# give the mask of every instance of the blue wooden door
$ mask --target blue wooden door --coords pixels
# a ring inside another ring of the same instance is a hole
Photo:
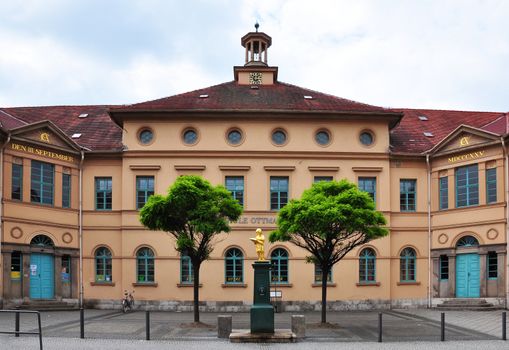
[[[456,256],[456,297],[463,298],[476,298],[480,297],[480,260],[478,254],[460,254]]]
[[[54,299],[54,260],[52,255],[33,253],[30,258],[30,299]]]

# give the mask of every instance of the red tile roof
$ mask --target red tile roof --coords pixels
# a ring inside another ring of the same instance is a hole
[[[76,132],[83,135],[78,139],[73,139],[80,145],[95,151],[118,151],[122,149],[122,131],[111,119],[107,112],[116,113],[122,111],[131,112],[150,111],[175,111],[179,110],[200,111],[236,110],[243,111],[269,110],[284,111],[318,111],[359,112],[395,115],[402,113],[403,117],[398,125],[390,131],[391,152],[400,153],[420,154],[430,149],[460,125],[467,125],[504,135],[509,131],[509,114],[498,112],[478,112],[420,109],[388,109],[369,105],[325,94],[284,83],[278,83],[272,86],[262,86],[254,90],[248,85],[239,85],[233,81],[199,90],[156,100],[125,106],[59,106],[0,108],[0,122],[3,129],[10,129],[41,120],[50,120],[69,136]],[[88,113],[88,118],[77,118],[81,113]],[[431,133],[431,137],[425,136],[424,132]],[[426,117],[425,121],[419,119],[419,116]],[[304,95],[314,97],[306,100]],[[207,94],[207,99],[198,96]]]
[[[501,135],[506,134],[509,132],[509,113],[506,113],[497,119],[485,125],[482,129],[488,131]]]
[[[75,133],[82,133],[80,139],[72,139],[79,145],[94,151],[117,151],[122,149],[122,130],[112,121],[107,112],[111,106],[101,105],[95,106],[89,105],[87,106],[60,106],[26,107],[0,108],[0,121],[5,129],[10,129],[38,121],[47,120],[51,121],[65,133],[70,137]],[[85,113],[89,116],[86,118],[79,118],[78,116]]]
[[[392,152],[400,153],[421,153],[430,149],[455,129],[462,124],[467,125],[481,129],[504,115],[504,113],[498,112],[476,112],[462,111],[440,110],[414,109],[394,109],[397,111],[404,112],[404,116],[397,127],[392,129],[390,135]],[[505,134],[505,132],[498,132],[488,128],[485,130],[501,134]],[[429,137],[424,135],[424,132],[430,132],[433,136]],[[419,120],[419,116],[426,117],[426,121]]]
[[[28,123],[21,120],[12,115],[5,110],[0,109],[0,123],[2,127],[3,128],[8,130],[22,126],[27,125]]]
[[[325,111],[377,113],[394,113],[392,110],[337,97],[285,83],[279,82],[272,85],[260,85],[254,89],[249,85],[240,85],[234,81],[229,82],[189,92],[155,100],[129,105],[112,107],[110,112],[123,111],[133,112],[138,111],[169,111],[178,110],[201,111],[227,110],[298,111]],[[200,98],[200,95],[209,95],[205,98]],[[313,98],[303,98],[309,95]]]

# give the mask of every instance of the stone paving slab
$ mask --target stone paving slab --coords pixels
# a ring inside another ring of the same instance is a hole
[[[169,350],[178,349],[201,350],[205,347],[209,350],[264,350],[268,348],[275,350],[305,350],[309,349],[332,350],[352,350],[352,343],[325,342],[321,343],[306,342],[287,344],[234,344],[224,340],[212,341],[186,341],[182,340],[164,341],[151,341],[119,339],[114,341],[101,339],[52,338],[45,338],[43,342],[44,350],[95,350],[99,349],[118,350]],[[463,350],[496,350],[508,348],[508,343],[500,340],[493,340],[489,341],[430,342],[407,342],[389,343],[361,342],[355,343],[355,350]],[[0,334],[0,349],[19,350],[38,349],[38,341],[34,338],[9,338]]]
[[[298,313],[306,316],[306,342],[345,342],[378,341],[378,312],[327,312],[329,324],[325,327],[319,325],[320,312]],[[399,310],[383,312],[383,340],[390,342],[419,341],[440,341],[440,313],[433,313],[433,310]],[[151,312],[151,340],[198,340],[219,341],[217,337],[217,317],[219,313],[201,313],[202,326],[192,325],[193,314],[185,312]],[[145,336],[145,312],[141,311],[123,314],[118,311],[106,310],[85,310],[85,338],[91,338],[144,340]],[[463,315],[447,314],[446,340],[492,340],[500,337],[500,330],[497,334],[494,327],[501,314],[483,312]],[[80,334],[79,323],[79,312],[61,311],[57,312],[41,312],[44,338],[53,337],[78,338]],[[249,329],[249,313],[232,313],[233,329]],[[290,329],[291,313],[277,313],[275,317],[275,328]],[[22,315],[21,330],[34,332],[36,325],[34,315]],[[13,330],[14,315],[0,314],[0,330]],[[483,322],[489,332],[480,332]]]
[[[411,310],[405,309],[400,310],[393,310],[394,313],[404,314],[440,322],[441,316],[441,312],[445,312],[445,320],[446,324],[451,324],[460,327],[477,331],[483,333],[491,335],[495,337],[500,337],[502,332],[502,312],[506,311],[509,314],[506,310],[484,311],[470,311],[466,310],[452,311],[444,311],[433,309],[415,309]],[[508,321],[507,332],[509,335],[509,323]]]

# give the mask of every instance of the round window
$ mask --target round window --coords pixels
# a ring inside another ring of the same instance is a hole
[[[196,130],[192,129],[188,129],[184,132],[183,137],[184,143],[190,145],[194,144],[197,142],[198,136]]]
[[[233,145],[237,145],[241,143],[242,139],[242,134],[240,130],[235,129],[228,132],[227,139],[228,137],[228,142]]]
[[[362,132],[360,136],[360,141],[363,145],[368,146],[372,145],[374,140],[373,136],[371,133],[367,132]]]
[[[284,131],[280,130],[277,130],[272,133],[272,141],[277,145],[282,145],[286,143],[287,137],[286,133]]]
[[[143,129],[139,134],[139,141],[143,144],[149,144],[153,139],[153,133],[152,131],[148,129]]]
[[[319,131],[315,134],[315,138],[316,142],[320,145],[325,145],[329,144],[330,140],[330,136],[328,132],[323,130],[320,131]]]

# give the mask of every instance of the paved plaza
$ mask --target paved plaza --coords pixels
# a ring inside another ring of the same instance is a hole
[[[306,316],[306,339],[291,348],[316,348],[317,342],[322,349],[338,349],[350,347],[356,341],[356,349],[370,348],[433,349],[490,349],[509,348],[509,343],[501,340],[501,311],[472,312],[468,311],[446,311],[446,343],[440,343],[440,312],[435,310],[389,310],[383,312],[383,343],[378,345],[378,312],[371,311],[361,312],[328,312],[329,325],[319,326],[320,312],[298,313]],[[175,312],[150,312],[151,341],[145,341],[146,331],[145,325],[146,315],[144,311],[139,311],[123,314],[115,310],[85,310],[85,340],[80,339],[79,311],[55,311],[41,312],[45,349],[94,349],[99,346],[109,349],[132,349],[142,347],[146,349],[173,348],[180,347],[184,344],[185,348],[202,347],[205,343],[208,349],[227,349],[234,346],[249,349],[257,349],[266,345],[233,344],[217,338],[217,313],[200,313],[202,325],[193,325],[193,313]],[[8,335],[0,335],[0,349],[37,349],[37,338],[31,336],[22,336],[18,338]],[[249,329],[249,313],[233,313],[233,329]],[[291,313],[276,313],[275,318],[276,329],[290,329]],[[10,331],[14,329],[14,314],[0,314],[0,331]],[[21,315],[21,331],[36,331],[36,318],[32,315]],[[287,349],[288,345],[270,345],[278,349]]]

